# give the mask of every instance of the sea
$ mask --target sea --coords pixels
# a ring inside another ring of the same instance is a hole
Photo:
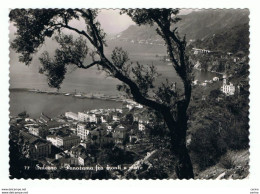
[[[122,108],[122,102],[108,100],[90,99],[86,99],[76,98],[72,96],[56,95],[52,95],[44,93],[35,93],[20,89],[35,89],[43,91],[56,91],[56,89],[50,88],[47,83],[47,78],[43,75],[38,73],[40,65],[38,58],[39,54],[35,56],[30,67],[18,62],[18,54],[11,50],[10,55],[10,116],[14,116],[25,110],[32,118],[38,118],[42,112],[50,117],[54,117],[63,114],[68,111],[77,112],[100,108]],[[120,94],[115,87],[121,82],[108,76],[104,72],[99,70],[95,67],[86,70],[80,69],[70,69],[66,75],[65,79],[61,87],[60,92],[94,94],[103,94],[113,96]],[[129,54],[129,58],[133,63],[138,62],[145,65],[154,65],[160,75],[156,80],[156,85],[158,85],[167,79],[172,82],[176,82],[178,87],[181,83],[172,66],[169,62],[162,61],[162,56],[166,55],[165,47],[160,45],[145,45],[135,44],[128,42],[114,41],[108,41],[108,46],[106,49],[106,55],[109,56],[112,52],[112,48],[117,47],[123,47]],[[195,79],[202,81],[211,79],[217,74],[209,72],[196,71],[194,71]],[[49,48],[42,48],[39,52]]]

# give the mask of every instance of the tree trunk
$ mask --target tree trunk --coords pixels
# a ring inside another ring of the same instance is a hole
[[[175,171],[179,179],[194,179],[193,169],[189,154],[187,149],[186,146],[181,146],[176,150],[172,150],[174,155],[176,158]]]
[[[186,145],[186,139],[187,123],[187,119],[188,121],[185,111],[183,111],[184,115],[177,115],[179,116],[177,122],[169,122],[169,121],[174,119],[172,117],[168,117],[166,122],[168,127],[170,131],[171,145],[171,150],[174,156],[175,160],[175,170],[176,174],[179,179],[193,179],[194,177],[193,168],[189,154]],[[180,111],[179,114],[181,114]]]
[[[189,179],[194,178],[193,169],[191,161],[186,145],[186,136],[185,138],[181,137],[178,135],[172,135],[171,138],[171,150],[173,154],[176,161],[175,166],[175,171],[179,179]]]

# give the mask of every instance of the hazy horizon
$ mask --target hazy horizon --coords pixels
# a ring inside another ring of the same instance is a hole
[[[120,9],[100,9],[100,11],[97,17],[97,20],[100,22],[103,29],[108,35],[114,35],[119,33],[125,30],[131,25],[136,25],[128,15],[124,14],[121,15],[120,13]],[[193,11],[198,11],[195,9],[181,9],[179,15],[186,15],[192,12]],[[14,26],[11,21],[9,28],[11,36],[16,30],[15,26]],[[80,25],[84,26],[83,23],[83,21],[73,21],[72,24],[77,26]]]

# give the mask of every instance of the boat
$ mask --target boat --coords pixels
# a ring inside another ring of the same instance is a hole
[[[32,89],[27,91],[31,92],[38,92],[38,90],[36,89]]]
[[[74,97],[79,98],[84,98],[86,97],[81,94],[75,94]]]

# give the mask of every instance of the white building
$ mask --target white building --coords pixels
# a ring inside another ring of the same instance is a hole
[[[82,122],[92,122],[97,123],[97,119],[98,120],[95,114],[93,113],[88,113],[78,112],[78,120]]]
[[[57,148],[57,136],[51,135],[50,135],[46,137],[46,140],[52,143],[52,145],[56,146]]]
[[[37,136],[44,137],[45,139],[45,137],[48,133],[49,132],[45,129],[37,125],[33,125],[35,126],[29,126],[28,129],[29,133],[34,135]]]
[[[126,107],[130,110],[134,108],[134,104],[127,104]]]
[[[200,53],[207,54],[212,52],[209,50],[204,49],[192,48],[193,51],[194,49],[194,53],[195,55]]]
[[[100,118],[102,123],[106,123],[107,121],[105,117],[106,116],[101,116]]]
[[[91,113],[89,115],[89,122],[97,123],[98,121],[98,119],[96,115],[97,114]]]
[[[193,81],[192,82],[193,85],[198,85],[199,80],[198,82],[198,80],[195,80]]]
[[[123,110],[120,108],[119,108],[115,110],[118,111],[116,112],[123,113]]]
[[[63,147],[65,149],[69,149],[74,146],[80,144],[80,137],[79,137],[75,135],[67,135],[65,136],[57,136],[57,147]]]
[[[80,138],[80,139],[85,140],[87,140],[87,137],[90,131],[88,131],[90,130],[86,128],[86,125],[79,123],[77,126],[77,136],[81,137]]]
[[[145,129],[145,125],[143,123],[139,123],[138,125],[138,129],[141,131],[144,131]]]
[[[65,117],[68,119],[78,120],[78,115],[76,113],[70,112],[65,112]]]
[[[235,93],[235,86],[230,82],[231,83],[227,84],[226,76],[223,76],[224,80],[223,78],[223,86],[221,87],[221,91],[228,96],[230,95],[234,95]]]
[[[213,81],[219,81],[219,77],[213,77]]]
[[[87,122],[89,117],[88,114],[82,112],[78,112],[78,120],[82,122]]]
[[[81,154],[78,158],[78,163],[80,166],[84,166],[86,163],[87,157],[84,153],[82,156]]]
[[[30,122],[35,123],[35,120],[30,118],[25,118],[25,122]]]
[[[121,118],[117,115],[113,115],[112,118],[113,121],[119,121],[120,119]]]
[[[143,109],[143,105],[139,104],[137,104],[136,107],[137,108],[141,109],[142,107]]]
[[[227,96],[232,95],[236,94],[235,93],[235,87],[231,82],[228,86],[228,84],[223,84],[222,88],[221,86],[221,91],[227,95]]]

